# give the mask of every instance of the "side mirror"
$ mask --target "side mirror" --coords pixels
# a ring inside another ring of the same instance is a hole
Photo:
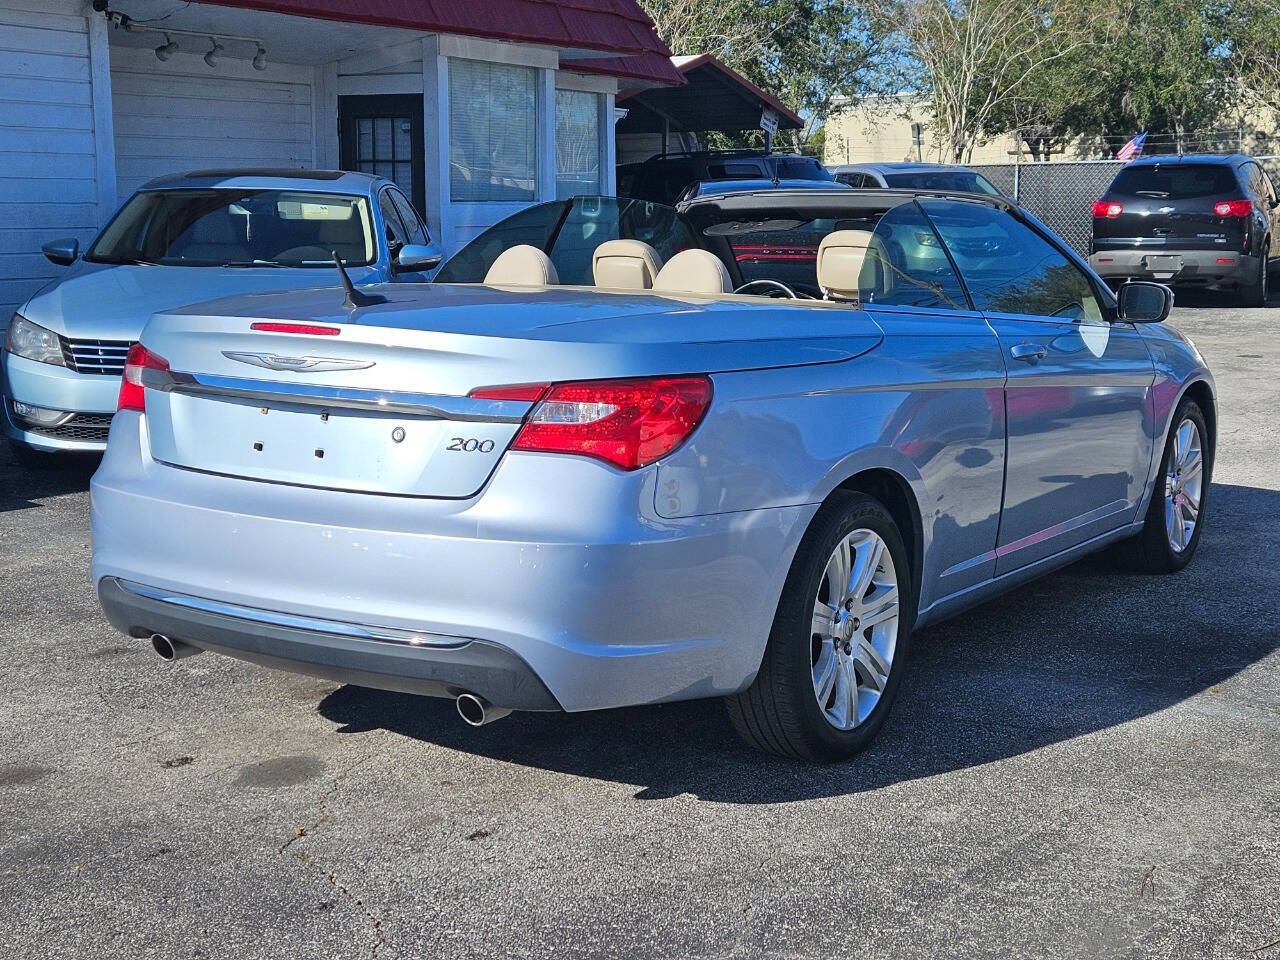
[[[430,244],[405,244],[395,255],[394,260],[397,270],[404,271],[430,270],[438,266],[443,258],[443,252],[435,243]]]
[[[1173,292],[1168,286],[1154,282],[1134,281],[1122,285],[1118,292],[1119,318],[1124,321],[1136,323],[1146,323],[1161,322],[1167,318],[1173,305]]]
[[[42,251],[48,260],[57,265],[68,266],[74,263],[78,256],[79,250],[79,241],[73,237],[48,242],[42,246]]]

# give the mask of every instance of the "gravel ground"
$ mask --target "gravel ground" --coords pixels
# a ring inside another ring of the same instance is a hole
[[[1280,302],[1265,311],[1180,307],[1174,321],[1194,337],[1218,375],[1222,431],[1207,530],[1192,568],[1167,579],[1120,576],[1091,559],[923,633],[894,714],[874,748],[846,766],[805,766],[756,755],[738,744],[717,702],[572,716],[518,715],[475,732],[460,724],[450,703],[344,687],[207,655],[167,668],[141,643],[114,634],[100,614],[88,581],[87,464],[51,476],[21,472],[0,445],[0,956],[16,958],[669,957],[1280,957],[1280,527]]]

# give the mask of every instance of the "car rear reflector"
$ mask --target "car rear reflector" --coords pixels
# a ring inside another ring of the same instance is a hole
[[[712,398],[712,383],[707,375],[563,383],[550,386],[516,437],[511,449],[573,454],[601,459],[625,470],[635,470],[666,456],[688,439],[704,416]]]
[[[169,370],[169,364],[165,359],[151,352],[140,343],[135,343],[128,351],[118,398],[117,411],[130,410],[145,412],[145,392],[142,382],[143,369]]]
[[[270,322],[256,322],[251,324],[251,330],[255,331],[294,334],[325,336],[335,336],[340,334],[340,328],[336,327],[305,324]]]
[[[1235,263],[1235,257],[1220,257],[1215,261],[1220,265],[1229,265]]]
[[[1252,202],[1246,199],[1239,199],[1215,203],[1213,211],[1216,216],[1223,218],[1246,218],[1251,216],[1253,208]]]
[[[1117,202],[1100,200],[1094,202],[1092,206],[1092,214],[1094,218],[1101,219],[1114,219],[1119,217],[1123,212],[1123,205]]]
[[[549,387],[547,383],[523,384],[491,386],[480,387],[470,391],[469,396],[473,398],[494,400],[521,401],[535,402],[540,399]]]

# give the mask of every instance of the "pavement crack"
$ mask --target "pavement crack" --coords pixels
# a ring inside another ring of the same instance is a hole
[[[293,835],[280,846],[277,852],[282,855],[287,853],[301,864],[322,874],[328,881],[337,893],[358,909],[371,926],[373,941],[371,957],[376,958],[386,942],[386,935],[382,928],[382,918],[342,881],[335,872],[322,865],[304,849],[290,850],[296,841],[311,835],[313,831],[329,821],[329,804],[351,772],[372,758],[367,756],[346,767],[337,775],[328,790],[321,796],[314,819],[306,826],[295,826]]]
[[[305,826],[295,826],[293,834],[284,844],[279,847],[278,853],[284,854],[295,842],[329,821],[328,803],[336,794],[349,774],[372,758],[367,756],[345,768],[336,776],[330,787],[320,798],[315,819]]]

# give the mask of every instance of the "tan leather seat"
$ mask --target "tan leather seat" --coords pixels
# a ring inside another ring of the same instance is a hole
[[[598,245],[593,254],[593,275],[595,286],[604,288],[628,290],[647,290],[653,287],[655,279],[662,268],[662,260],[653,247],[639,240],[611,240]]]
[[[489,268],[484,280],[486,285],[513,286],[543,286],[559,284],[559,278],[553,263],[543,251],[530,245],[518,245],[503,251]]]
[[[825,236],[818,248],[816,268],[818,285],[828,299],[859,301],[860,297],[860,280],[869,255],[873,263],[878,259],[874,253],[869,252],[873,233],[865,230],[850,229],[835,231]]]
[[[687,249],[676,254],[662,267],[653,283],[653,290],[674,293],[688,293],[714,295],[733,292],[732,282],[727,269],[722,261],[709,251],[701,249]]]

